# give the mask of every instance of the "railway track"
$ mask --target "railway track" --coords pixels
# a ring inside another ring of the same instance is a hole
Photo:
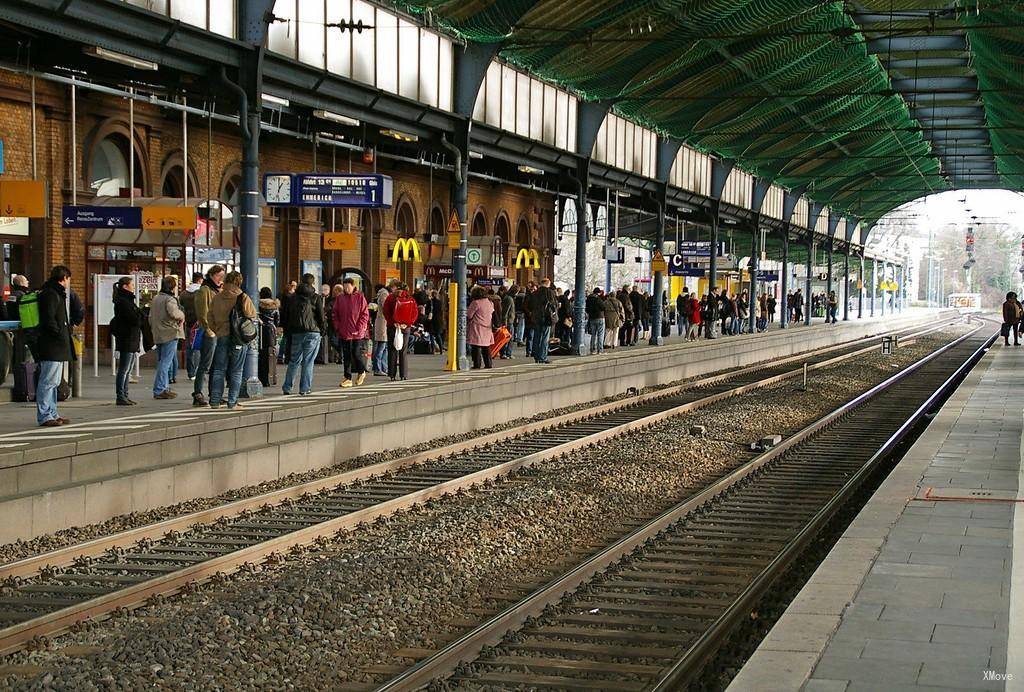
[[[293,547],[308,544],[419,503],[450,493],[723,399],[800,375],[806,362],[809,369],[822,368],[877,348],[856,342],[714,376],[576,412],[258,496],[0,566],[0,654],[12,652],[88,620],[103,618],[115,610],[137,607],[152,598],[172,594],[186,586],[266,560]],[[902,333],[904,340],[917,337],[949,325],[944,324]]]
[[[749,617],[753,607],[860,485],[947,395],[994,340],[985,327],[979,327],[823,417],[795,435],[556,578],[378,688],[383,691],[420,689],[472,689],[663,690],[686,689],[734,630]]]

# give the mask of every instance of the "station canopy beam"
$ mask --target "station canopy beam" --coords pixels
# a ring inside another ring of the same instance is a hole
[[[613,100],[613,112],[714,155],[735,161],[740,168],[789,188],[805,188],[810,199],[870,223],[897,206],[920,196],[957,187],[1020,187],[1024,166],[1024,120],[1015,100],[1024,87],[1024,21],[1014,3],[971,3],[969,7],[923,0],[893,5],[887,0],[852,0],[846,3],[758,2],[751,0],[710,0],[698,3],[581,2],[577,0],[537,0],[521,13],[523,2],[467,3],[456,0],[391,0],[399,9],[424,17],[468,42],[501,43],[500,56],[511,64],[571,90],[585,100]],[[892,179],[909,181],[894,191]]]

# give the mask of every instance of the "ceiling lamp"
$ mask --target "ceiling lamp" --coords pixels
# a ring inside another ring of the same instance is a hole
[[[327,110],[318,109],[313,111],[313,115],[317,118],[349,126],[356,127],[362,123],[359,120],[342,114]]]
[[[93,57],[131,67],[140,70],[157,71],[159,67],[157,63],[96,46],[82,48],[84,53]]]
[[[418,135],[407,133],[392,129],[381,129],[379,133],[383,136],[390,137],[403,142],[418,142]]]
[[[537,175],[543,175],[545,172],[541,169],[527,165],[519,165],[518,168],[519,172],[528,174]]]

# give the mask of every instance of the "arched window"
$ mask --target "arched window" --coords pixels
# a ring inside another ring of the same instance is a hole
[[[470,235],[473,237],[484,237],[488,235],[486,221],[484,213],[482,210],[478,210],[474,218]]]
[[[185,197],[185,174],[180,157],[175,161],[170,161],[165,164],[162,174],[162,180],[160,190],[160,196],[181,199]],[[190,170],[188,181],[188,198],[202,197],[197,180]]]
[[[412,206],[407,201],[401,203],[395,215],[395,228],[399,236],[403,238],[410,238],[415,236],[415,225],[414,214]]]
[[[576,233],[577,219],[575,204],[570,201],[563,200],[562,221],[561,228],[559,235],[563,232],[568,233]]]
[[[440,208],[435,206],[431,210],[429,217],[429,223],[428,234],[432,236],[441,236],[443,237],[446,232],[446,224],[444,215]]]
[[[506,214],[500,213],[495,225],[495,237],[493,245],[493,263],[497,266],[505,266],[507,262],[506,258],[509,242],[510,231],[508,218]]]
[[[607,208],[604,206],[598,206],[594,236],[600,236],[609,237],[610,235],[608,225],[608,221]]]
[[[521,218],[518,223],[516,235],[516,243],[519,248],[528,248],[532,246],[528,222],[525,218]]]
[[[117,133],[110,133],[96,146],[90,165],[88,179],[90,188],[99,196],[118,196],[122,188],[128,188],[131,183],[129,168],[129,145],[127,136]],[[140,161],[135,157],[135,186],[141,187],[144,179]]]

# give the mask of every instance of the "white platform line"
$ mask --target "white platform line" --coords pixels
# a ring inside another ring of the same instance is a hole
[[[71,440],[82,437],[87,437],[91,433],[65,434],[38,434],[24,433],[22,434],[12,434],[8,437],[4,437],[0,438],[0,443],[25,441],[28,442],[40,440]]]
[[[1006,692],[1019,692],[1024,690],[1024,503],[1016,502],[1013,517],[1010,587],[1010,601],[1007,646],[1007,658],[1005,688]],[[1024,431],[1022,431],[1017,495],[1018,499],[1024,499]]]
[[[0,444],[0,449],[6,449],[15,448],[25,446],[29,443],[11,443],[9,444]]]
[[[99,431],[118,430],[137,429],[149,427],[149,424],[121,424],[113,425],[108,423],[102,424],[98,422],[90,423],[73,424],[64,426],[65,428],[90,432]]]

